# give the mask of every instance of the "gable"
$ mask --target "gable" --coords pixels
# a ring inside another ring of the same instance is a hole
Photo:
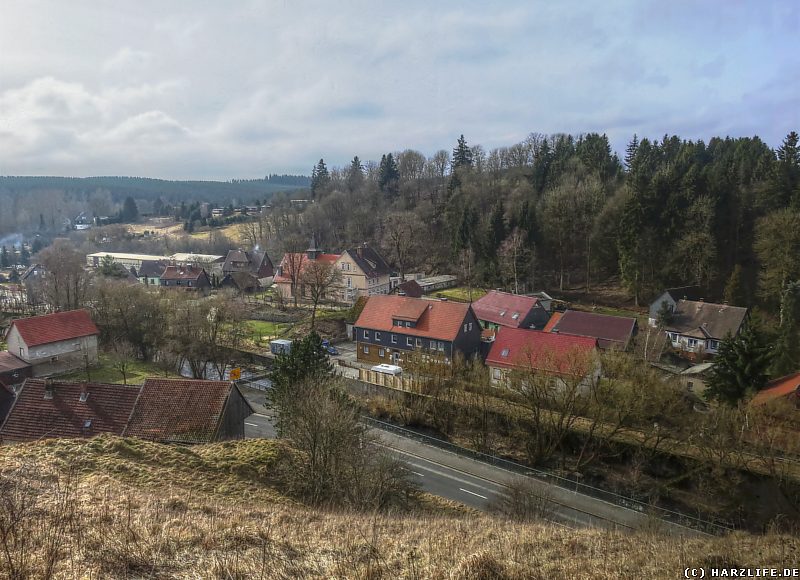
[[[99,331],[93,322],[88,310],[75,310],[22,319],[13,320],[10,328],[14,328],[27,346],[31,347],[100,334]]]

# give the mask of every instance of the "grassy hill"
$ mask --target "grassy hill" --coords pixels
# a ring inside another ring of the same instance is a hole
[[[292,452],[276,441],[251,440],[184,448],[106,436],[82,441],[50,441],[0,448],[0,531],[0,567],[0,575],[21,577],[56,578],[319,578],[557,578],[682,577],[682,570],[689,566],[790,567],[800,566],[800,539],[783,536],[753,536],[737,534],[728,537],[684,540],[661,536],[656,533],[629,535],[538,524],[515,523],[472,512],[429,498],[411,512],[394,514],[359,514],[310,509],[292,500],[281,482]]]

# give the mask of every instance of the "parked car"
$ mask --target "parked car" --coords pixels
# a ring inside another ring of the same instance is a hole
[[[325,350],[331,355],[338,355],[340,354],[338,350],[334,346],[330,344],[329,340],[326,339],[322,341],[322,345]]]

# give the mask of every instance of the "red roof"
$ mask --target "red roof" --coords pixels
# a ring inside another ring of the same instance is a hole
[[[222,415],[229,397],[236,387],[232,382],[186,379],[167,379],[147,378],[141,388],[141,393],[123,435],[162,441],[186,443],[209,442],[215,440]]]
[[[160,277],[163,280],[197,280],[206,275],[203,268],[198,268],[190,265],[182,266],[171,265],[166,267]]]
[[[340,254],[321,254],[317,256],[316,260],[312,260],[304,253],[286,253],[280,262],[281,274],[274,277],[274,282],[291,282],[291,270],[299,265],[300,273],[301,275],[307,264],[314,261],[332,264],[336,262],[341,256]],[[294,260],[290,260],[290,256],[294,256]]]
[[[553,312],[550,318],[547,323],[543,329],[543,332],[551,332],[553,328],[559,321],[563,313],[559,312]]]
[[[62,437],[69,438],[86,437],[106,433],[121,435],[133,409],[141,387],[90,383],[52,381],[52,398],[46,398],[46,379],[27,379],[20,391],[0,432],[3,440],[22,441]],[[88,394],[84,403],[80,399],[84,388]]]
[[[600,348],[607,348],[614,347],[621,348],[626,348],[636,328],[636,319],[571,310],[567,310],[553,327],[550,332],[597,338]]]
[[[107,433],[168,442],[193,443],[215,441],[229,395],[237,388],[232,382],[179,379],[146,379],[143,386],[127,386],[107,384],[52,381],[52,397],[46,396],[47,383],[46,379],[28,379],[24,384],[0,431],[0,437],[6,440],[21,441],[60,437],[67,438],[86,437]],[[85,390],[89,393],[85,400],[81,402],[81,393]]]
[[[88,310],[75,310],[73,311],[61,312],[12,321],[12,328],[16,328],[26,345],[30,347],[53,343],[77,338],[99,334],[99,331],[93,322]]]
[[[391,295],[376,295],[369,298],[354,327],[389,332],[393,331],[407,335],[452,341],[456,338],[462,325],[470,310],[470,304],[445,301],[437,301]],[[408,321],[414,314],[418,313],[415,327],[395,326],[393,321],[404,315]]]
[[[525,329],[513,329],[504,327],[499,328],[486,360],[486,366],[505,368],[531,368],[566,374],[583,376],[588,371],[589,357],[597,347],[597,340],[593,338],[554,334]]]
[[[6,351],[0,351],[0,375],[9,372],[25,369],[31,366],[30,364],[17,357],[11,353]]]
[[[519,328],[539,301],[536,297],[517,295],[510,293],[493,290],[471,304],[478,319],[503,326],[515,328]]]
[[[762,391],[759,391],[752,400],[753,405],[764,404],[772,400],[782,397],[789,397],[793,395],[800,399],[800,372],[769,381]]]

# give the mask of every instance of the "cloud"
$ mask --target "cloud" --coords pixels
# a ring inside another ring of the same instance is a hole
[[[144,174],[153,176],[219,178],[260,176],[268,172],[306,172],[322,156],[331,166],[345,164],[356,154],[366,161],[387,152],[413,147],[427,154],[452,147],[459,134],[488,148],[520,141],[530,132],[607,132],[619,152],[634,132],[655,138],[671,132],[692,139],[711,137],[714,130],[742,136],[757,132],[774,147],[798,121],[798,92],[792,83],[798,65],[790,47],[800,10],[738,2],[722,12],[716,3],[611,0],[598,8],[571,0],[558,3],[516,0],[502,3],[409,0],[402,7],[358,0],[335,6],[310,2],[178,3],[142,0],[134,6],[11,0],[0,23],[0,144],[4,173],[67,174]]]

